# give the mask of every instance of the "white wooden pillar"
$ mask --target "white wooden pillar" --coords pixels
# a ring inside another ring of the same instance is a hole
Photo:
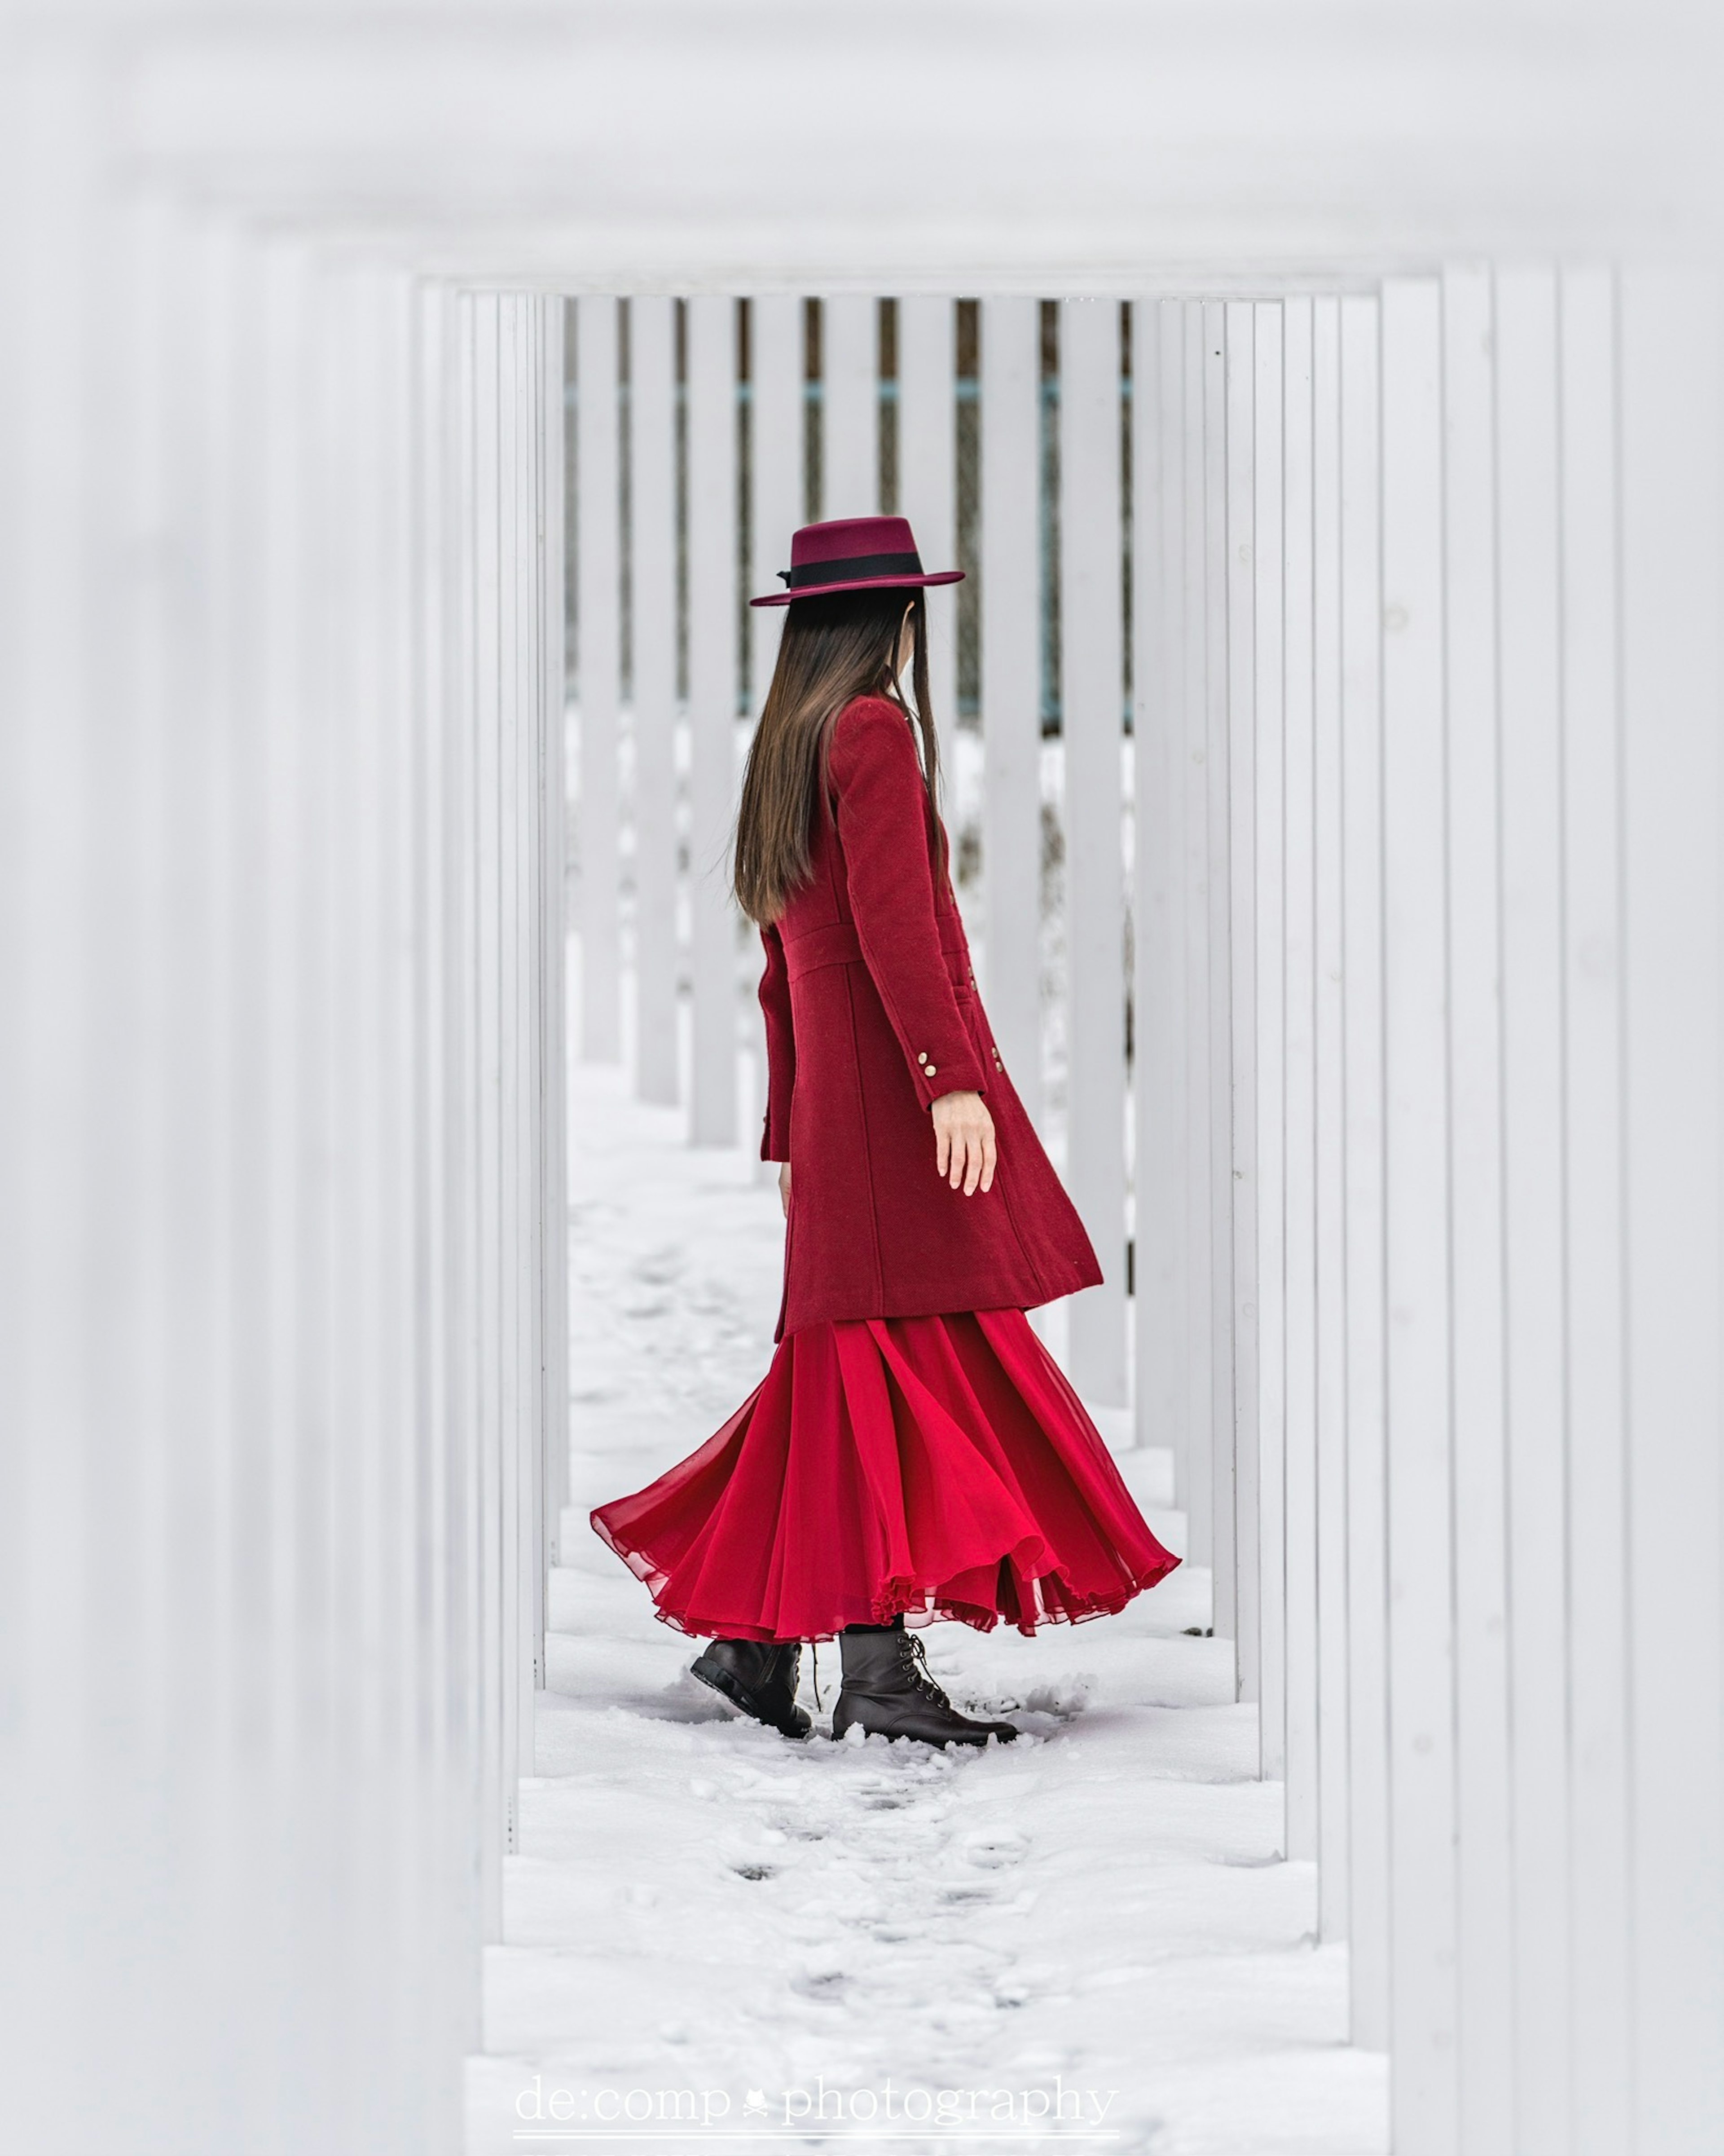
[[[1584,1589],[1569,1596],[1568,1668],[1573,2095],[1575,2156],[1598,2156],[1634,2144],[1634,1970],[1622,1943],[1634,1933],[1630,1848],[1629,1586],[1624,1559],[1629,1465],[1626,1400],[1624,1071],[1622,727],[1618,536],[1619,507],[1616,285],[1609,270],[1591,264],[1562,273],[1559,297],[1564,941],[1562,959],[1565,1068],[1564,1261],[1568,1294],[1568,1571]]]
[[[1398,2156],[1449,2156],[1459,2147],[1456,2093],[1457,2017],[1451,1430],[1450,1168],[1446,969],[1444,730],[1443,489],[1440,290],[1433,280],[1394,278],[1383,291],[1383,440],[1384,982],[1389,1645],[1393,2125]]]
[[[689,713],[690,736],[690,900],[693,1031],[690,1135],[695,1144],[734,1146],[737,1137],[738,983],[736,911],[728,891],[728,846],[734,798],[737,690],[736,301],[728,296],[705,295],[687,302],[687,532]]]
[[[1203,368],[1205,822],[1203,896],[1207,947],[1207,1194],[1209,1262],[1207,1404],[1210,1442],[1210,1510],[1213,1630],[1220,1637],[1237,1635],[1234,1377],[1232,991],[1230,952],[1230,762],[1226,351],[1224,303],[1205,300],[1199,311]]]
[[[1186,1478],[1181,1491],[1188,1516],[1188,1560],[1213,1570],[1214,1559],[1213,1269],[1213,1059],[1209,869],[1210,790],[1209,464],[1207,438],[1208,378],[1202,300],[1180,302],[1183,344],[1182,577],[1183,865],[1184,1111],[1183,1148],[1185,1323],[1183,1341]]]
[[[581,1007],[580,1053],[589,1061],[615,1062],[622,1054],[620,993],[618,697],[620,597],[617,300],[586,295],[577,303],[577,692],[579,718]]]
[[[1234,301],[1225,311],[1226,475],[1225,560],[1229,752],[1229,1057],[1232,1079],[1225,1112],[1232,1182],[1225,1197],[1230,1210],[1231,1412],[1234,1476],[1229,1538],[1235,1568],[1235,1605],[1231,1623],[1239,1697],[1257,1700],[1260,1687],[1260,1604],[1256,1276],[1257,1122],[1255,1053],[1256,696],[1255,475],[1255,309],[1251,301]]]
[[[549,1568],[558,1560],[562,1514],[568,1496],[567,1107],[567,804],[566,699],[567,694],[565,536],[567,530],[564,380],[568,311],[562,303],[547,303],[543,308],[536,400],[539,423],[537,661],[542,670],[539,720],[541,769],[536,898],[540,910],[539,1001],[541,1210],[539,1281],[543,1433],[541,1614],[544,1614]],[[544,1644],[538,1641],[542,1681]]]
[[[1455,1775],[1459,1889],[1467,1918],[1458,1934],[1459,2133],[1495,2156],[1511,2156],[1515,2006],[1513,1830],[1510,1808],[1510,1706],[1504,1245],[1503,1024],[1500,665],[1496,326],[1490,270],[1475,264],[1447,270],[1442,285],[1449,1013],[1452,1159]]]
[[[630,642],[634,915],[635,1086],[643,1101],[673,1105],[679,1098],[676,778],[676,619],[673,300],[660,297],[638,297],[629,301],[630,524],[631,594]]]
[[[792,533],[803,521],[804,481],[803,301],[798,297],[773,294],[748,301],[751,319],[750,450],[752,557],[751,596],[782,589],[778,574],[789,567]],[[757,715],[769,685],[785,615],[782,608],[751,609],[752,708]]]
[[[1065,760],[1068,1162],[1070,1189],[1097,1252],[1105,1280],[1072,1304],[1070,1356],[1072,1382],[1100,1404],[1126,1404],[1123,865],[1121,842],[1123,677],[1121,584],[1120,319],[1113,300],[1065,300],[1060,309],[1062,706]]]
[[[897,302],[898,511],[911,525],[925,567],[936,570],[957,567],[956,305],[948,297],[911,297]],[[957,716],[957,607],[955,587],[928,591],[930,691],[942,754],[950,773]]]
[[[1701,2156],[1724,2114],[1724,2059],[1715,2035],[1724,2018],[1724,1668],[1721,1668],[1721,1399],[1717,1316],[1724,1291],[1720,1210],[1721,983],[1720,745],[1724,698],[1717,597],[1724,576],[1720,487],[1724,329],[1716,270],[1643,270],[1623,273],[1620,304],[1621,803],[1625,1192],[1629,1726],[1634,2149]],[[1609,971],[1609,945],[1578,949],[1576,963]]]
[[[1287,1753],[1286,1695],[1285,1098],[1284,804],[1284,310],[1277,302],[1256,303],[1254,339],[1254,479],[1256,752],[1255,777],[1256,850],[1255,965],[1256,994],[1257,1215],[1256,1219],[1258,1509],[1260,1644],[1260,1773],[1268,1777],[1285,1774]]]
[[[1039,302],[1019,298],[989,298],[980,302],[981,386],[981,716],[985,760],[983,845],[985,904],[983,981],[989,1019],[1015,1088],[1034,1122],[1042,1115],[1041,937],[1041,814],[1039,444]]]
[[[1283,562],[1282,968],[1284,1088],[1285,1532],[1288,1856],[1317,1856],[1317,1668],[1316,1306],[1314,701],[1313,301],[1298,297],[1284,305]]]
[[[1321,295],[1312,304],[1312,1113],[1314,1178],[1312,1397],[1315,1475],[1316,1727],[1320,1937],[1338,1939],[1348,1934],[1348,1604],[1346,1406],[1344,994],[1340,299]]]
[[[1183,1114],[1185,1078],[1183,1037],[1184,880],[1183,603],[1184,352],[1179,301],[1138,301],[1133,346],[1134,806],[1134,1409],[1138,1443],[1168,1448],[1174,1463],[1176,1498],[1186,1491],[1185,1306]]]
[[[1388,2043],[1387,1584],[1385,1575],[1384,1475],[1382,1025],[1381,679],[1379,319],[1375,295],[1348,295],[1341,301],[1341,531],[1342,959],[1345,1092],[1347,1555],[1349,1964],[1353,2042],[1381,2051]]]
[[[871,295],[844,295],[822,302],[822,470],[820,518],[824,520],[873,516],[879,507],[879,428],[878,301]]]

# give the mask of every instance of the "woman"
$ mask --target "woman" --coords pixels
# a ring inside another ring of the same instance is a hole
[[[771,1367],[758,1389],[701,1448],[641,1492],[596,1509],[593,1527],[650,1588],[662,1620],[711,1641],[692,1671],[755,1719],[799,1738],[812,1725],[795,1701],[802,1641],[839,1636],[844,1676],[831,1728],[972,1746],[1016,1737],[1013,1723],[964,1717],[933,1681],[904,1619],[952,1618],[986,1631],[1003,1617],[1023,1630],[1116,1610],[1178,1563],[1150,1533],[1091,1420],[1027,1322],[1025,1310],[1101,1281],[1095,1252],[1013,1091],[977,993],[936,809],[937,753],[929,706],[924,586],[956,582],[962,572],[924,572],[906,521],[877,517],[818,524],[795,534],[786,590],[752,602],[789,608],[772,681],[747,760],[733,851],[735,896],[762,932],[769,1090],[761,1157],[777,1162],[787,1224],[783,1291]],[[909,664],[914,710],[899,687]]]

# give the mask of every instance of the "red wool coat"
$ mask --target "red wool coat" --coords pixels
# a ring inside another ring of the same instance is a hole
[[[760,988],[768,1047],[768,1097],[761,1157],[792,1163],[783,1292],[774,1339],[819,1321],[1034,1306],[1099,1282],[1103,1276],[1090,1240],[1015,1092],[987,1024],[950,880],[936,866],[921,765],[908,721],[890,701],[854,701],[836,721],[829,758],[831,788],[813,843],[812,876],[762,936],[767,961]],[[931,1104],[939,1094],[968,1088],[983,1095],[994,1122],[998,1158],[992,1189],[965,1196],[937,1175]]]

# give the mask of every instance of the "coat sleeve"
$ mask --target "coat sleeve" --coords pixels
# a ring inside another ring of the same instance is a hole
[[[896,1035],[923,1108],[943,1093],[960,1090],[986,1091],[983,1071],[955,996],[940,946],[927,829],[927,793],[914,743],[904,715],[885,700],[867,698],[850,706],[838,721],[832,741],[829,770],[837,797],[837,827],[844,853],[851,907],[865,960]]]
[[[782,940],[776,927],[761,930],[767,963],[757,990],[765,1020],[767,1065],[767,1102],[763,1127],[760,1157],[766,1161],[788,1161],[790,1107],[794,1081],[795,1059],[789,981]]]

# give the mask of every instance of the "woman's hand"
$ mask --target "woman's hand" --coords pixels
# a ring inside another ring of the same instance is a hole
[[[787,1219],[789,1209],[791,1182],[791,1164],[787,1162],[780,1164],[777,1179],[782,1211]]]
[[[961,1186],[966,1196],[991,1188],[997,1158],[995,1135],[991,1115],[980,1094],[973,1091],[955,1091],[936,1097],[931,1109],[936,1142],[936,1171],[956,1190]]]

